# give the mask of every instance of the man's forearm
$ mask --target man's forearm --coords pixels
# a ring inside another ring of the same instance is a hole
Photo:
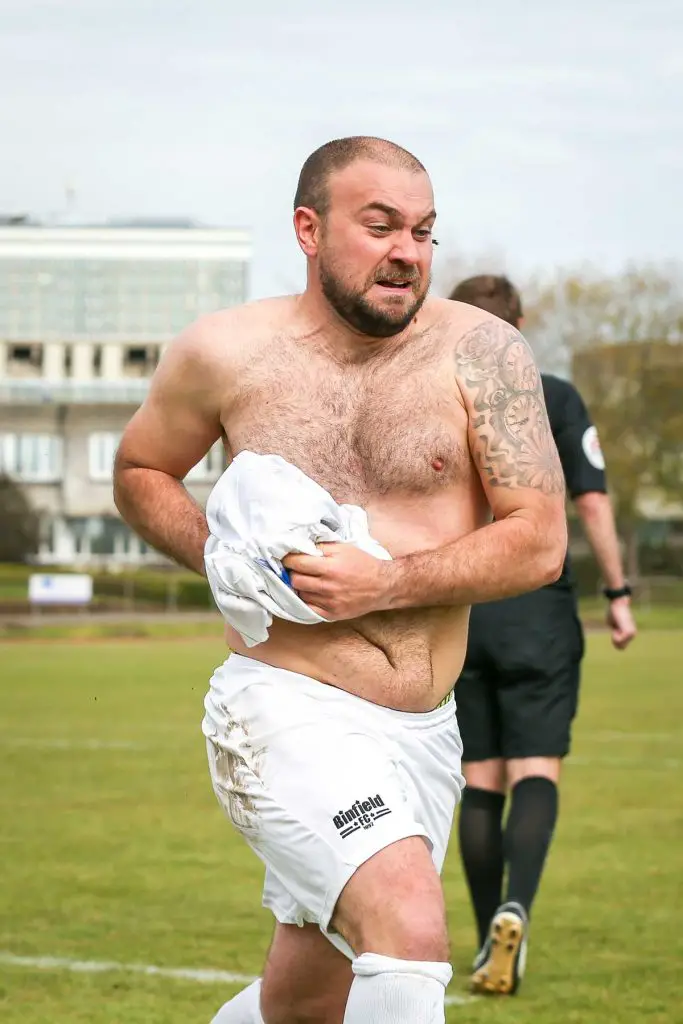
[[[411,554],[386,564],[390,591],[388,606],[392,608],[446,605],[463,605],[487,602],[534,590],[557,579],[561,572],[567,545],[566,523],[553,517],[550,524],[533,523],[521,516],[510,516],[504,520],[490,524],[436,551]]]
[[[606,493],[590,492],[575,499],[575,506],[581,520],[583,528],[601,572],[605,585],[613,589],[620,589],[624,584],[624,577],[622,557],[610,498]]]
[[[114,481],[114,497],[117,508],[128,525],[150,545],[175,561],[201,574],[205,575],[204,548],[209,532],[205,515],[180,481],[162,472],[133,466],[116,469]]]

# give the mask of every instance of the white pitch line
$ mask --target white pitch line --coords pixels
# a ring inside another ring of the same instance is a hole
[[[83,961],[66,958],[52,957],[28,957],[0,951],[0,964],[13,967],[22,967],[41,970],[62,970],[78,973],[94,973],[123,972],[190,981],[205,984],[248,985],[256,980],[256,976],[242,974],[213,969],[181,968],[171,968],[140,964],[128,964],[106,961]],[[446,1005],[462,1005],[472,1002],[473,998],[450,995],[445,998]]]
[[[127,964],[115,962],[83,961],[53,957],[29,957],[17,956],[8,952],[0,952],[0,964],[44,970],[63,970],[79,973],[94,973],[123,972],[188,980],[203,983],[216,983],[248,985],[256,979],[252,976],[210,969],[170,968],[141,964]]]

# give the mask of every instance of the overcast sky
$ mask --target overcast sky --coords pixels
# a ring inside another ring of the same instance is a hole
[[[301,286],[304,266],[291,232],[291,201],[301,163],[314,147],[341,134],[378,134],[408,147],[427,165],[435,184],[440,261],[457,252],[473,258],[489,253],[512,274],[585,261],[617,267],[629,260],[683,258],[683,4],[678,0],[576,0],[554,13],[548,0],[486,0],[485,4],[457,0],[377,1],[259,0],[0,0],[0,210],[44,216],[63,210],[66,185],[76,190],[71,218],[83,221],[133,215],[188,216],[212,224],[247,226],[254,231],[253,297]]]

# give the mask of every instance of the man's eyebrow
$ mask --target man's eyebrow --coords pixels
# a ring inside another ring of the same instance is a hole
[[[398,209],[379,201],[375,201],[367,204],[361,208],[361,213],[365,212],[374,211],[383,213],[392,219],[403,220],[403,215]],[[436,211],[432,208],[418,223],[423,223],[428,220],[436,217]]]

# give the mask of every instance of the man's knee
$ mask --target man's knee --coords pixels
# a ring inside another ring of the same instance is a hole
[[[449,959],[448,933],[442,887],[427,845],[421,837],[410,837],[382,850],[358,869],[340,896],[332,924],[346,940],[358,957],[366,952],[404,960],[444,962]]]
[[[449,959],[449,944],[444,910],[438,900],[426,900],[417,894],[405,892],[400,905],[394,899],[384,908],[380,908],[349,925],[350,937],[346,939],[359,957],[367,952],[409,961],[425,961],[444,962]]]

